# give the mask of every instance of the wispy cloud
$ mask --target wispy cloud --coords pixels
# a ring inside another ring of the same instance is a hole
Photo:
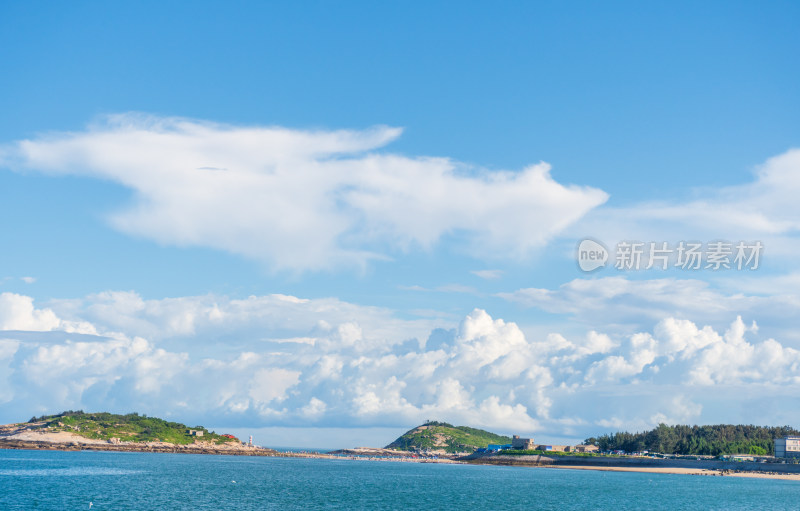
[[[397,288],[406,291],[428,292],[451,293],[478,294],[478,291],[474,287],[455,283],[451,283],[449,284],[445,284],[431,288],[427,288],[419,285],[401,285]]]
[[[433,248],[445,235],[459,237],[469,253],[488,258],[524,257],[607,199],[606,193],[593,188],[561,185],[551,178],[549,164],[540,163],[516,172],[497,172],[469,169],[447,158],[407,157],[378,151],[401,134],[401,129],[381,126],[361,131],[301,131],[278,127],[240,127],[184,119],[128,114],[113,116],[78,133],[57,133],[9,144],[0,149],[0,164],[13,168],[35,170],[46,173],[84,175],[117,182],[135,191],[135,204],[110,218],[112,225],[124,232],[172,245],[213,247],[258,260],[278,269],[303,270],[362,264],[372,258],[384,258],[398,251]]]
[[[800,190],[800,149],[792,149],[771,158],[754,169],[754,179],[748,183],[716,189],[704,189],[692,190],[694,196],[690,199],[639,202],[626,206],[618,206],[610,203],[593,211],[566,231],[568,237],[580,238],[589,236],[608,243],[630,240],[676,243],[681,240],[700,240],[706,242],[722,239],[733,240],[763,241],[767,257],[793,262],[800,248],[800,203],[796,199]]]
[[[502,270],[496,269],[488,269],[484,270],[474,270],[469,272],[483,279],[490,280],[495,280],[501,278],[504,273]]]

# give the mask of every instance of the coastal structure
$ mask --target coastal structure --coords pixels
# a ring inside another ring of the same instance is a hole
[[[511,444],[513,449],[528,450],[532,450],[536,448],[533,438],[522,438],[518,435],[513,435]]]
[[[761,456],[746,454],[723,454],[725,455],[720,455],[717,459],[724,461],[745,462],[762,462],[760,463],[772,462],[775,458],[772,456]]]
[[[187,429],[187,434],[191,436],[201,437],[205,434],[204,433],[202,430],[197,430],[189,429],[188,431]]]
[[[571,447],[571,452],[582,453],[594,453],[599,452],[599,447],[594,445],[578,445]]]
[[[543,451],[564,452],[569,452],[571,446],[561,445],[539,445],[537,449]]]
[[[533,438],[523,438],[518,435],[513,435],[511,445],[505,445],[490,444],[487,448],[488,451],[496,451],[505,449],[524,450],[533,450],[557,452],[592,453],[599,452],[599,447],[592,445],[578,445],[572,446],[566,445],[536,444]]]
[[[488,444],[486,450],[492,452],[511,449],[512,448],[512,444]]]
[[[775,457],[786,458],[800,458],[800,437],[796,436],[786,436],[786,437],[774,439],[774,453]]]

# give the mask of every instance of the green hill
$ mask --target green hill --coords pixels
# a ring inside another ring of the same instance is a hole
[[[149,442],[158,441],[184,445],[193,443],[197,440],[219,444],[239,440],[229,435],[225,436],[210,432],[202,426],[188,427],[186,425],[136,413],[121,415],[103,412],[99,413],[85,413],[81,411],[67,411],[60,414],[31,418],[28,422],[33,429],[51,432],[65,431],[88,438],[107,440],[117,438],[124,442]],[[190,429],[199,432],[192,436]]]
[[[511,444],[511,437],[499,435],[484,430],[463,426],[455,426],[442,422],[430,421],[410,430],[390,444],[385,448],[408,451],[417,450],[430,450],[442,449],[449,453],[470,451],[480,448],[485,448],[489,444]]]

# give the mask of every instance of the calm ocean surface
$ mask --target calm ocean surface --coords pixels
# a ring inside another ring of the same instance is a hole
[[[359,509],[536,509],[551,510],[624,509],[707,510],[800,510],[800,483],[756,479],[580,471],[534,468],[450,465],[365,461],[268,458],[172,454],[89,452],[53,452],[0,450],[0,510],[86,510],[117,510],[172,510]]]

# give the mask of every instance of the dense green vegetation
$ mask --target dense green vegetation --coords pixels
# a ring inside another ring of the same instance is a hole
[[[210,432],[202,426],[197,426],[190,428],[183,424],[169,421],[136,413],[121,415],[103,412],[99,413],[88,413],[70,410],[57,415],[30,418],[30,423],[43,423],[36,427],[50,431],[65,431],[89,438],[108,440],[112,438],[118,438],[122,441],[142,442],[157,441],[179,444],[190,444],[198,440],[220,444],[239,440]],[[188,433],[190,429],[204,432],[202,437],[193,436]]]
[[[454,426],[445,422],[429,421],[422,425],[410,430],[390,444],[385,448],[409,451],[413,450],[442,449],[449,453],[460,452],[469,452],[481,447],[485,448],[489,444],[511,444],[511,437],[499,435],[484,430],[463,426]]]
[[[622,450],[628,452],[640,452],[645,450],[659,453],[689,455],[750,454],[759,455],[770,455],[774,453],[774,439],[789,435],[799,435],[800,431],[788,426],[778,427],[768,427],[748,425],[725,425],[691,426],[683,425],[669,426],[662,424],[650,431],[638,433],[620,432],[587,439],[584,443],[596,445],[602,450]]]

